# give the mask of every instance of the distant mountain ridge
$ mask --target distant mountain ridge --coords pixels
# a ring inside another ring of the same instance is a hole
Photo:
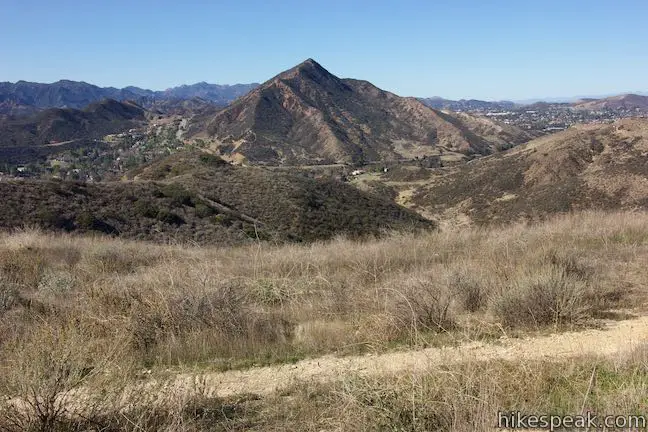
[[[487,101],[472,99],[451,100],[439,97],[432,97],[430,98],[418,98],[422,103],[431,108],[455,111],[478,111],[501,110],[506,110],[515,109],[521,105],[511,101]]]
[[[626,94],[600,99],[584,99],[572,104],[573,108],[580,109],[595,110],[606,109],[619,110],[617,109],[637,110],[648,111],[648,96],[646,96],[635,94]]]
[[[430,155],[443,149],[466,154],[485,154],[529,140],[528,134],[516,128],[486,119],[471,121],[429,108],[416,99],[401,97],[378,88],[367,81],[337,78],[311,58],[272,78],[217,113],[197,120],[190,126],[189,135],[210,140],[215,143],[215,149],[225,156],[233,158],[243,158],[252,163],[278,164],[361,163],[372,161],[408,159]]]
[[[166,101],[178,99],[191,99],[197,97],[216,105],[224,106],[255,88],[258,84],[242,84],[228,85],[208,84],[204,82],[176,87],[162,91],[154,91],[131,86],[120,89],[112,87],[100,87],[89,83],[67,80],[61,80],[50,84],[19,81],[15,83],[5,82],[0,82],[0,114],[9,115],[15,115],[33,113],[43,109],[52,108],[70,108],[81,109],[92,103],[106,99],[113,99],[119,101],[132,100],[147,107],[158,101]]]

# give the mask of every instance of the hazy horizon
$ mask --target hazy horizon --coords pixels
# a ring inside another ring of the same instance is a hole
[[[648,27],[642,22],[648,14],[648,3],[628,0],[616,2],[590,1],[527,3],[462,1],[447,5],[407,0],[395,7],[387,2],[331,2],[316,6],[290,0],[275,6],[259,0],[219,5],[211,4],[116,0],[108,4],[56,3],[37,0],[2,4],[8,19],[0,32],[6,42],[1,49],[0,81],[54,82],[63,79],[86,82],[103,87],[135,86],[155,90],[200,82],[227,84],[262,82],[308,58],[313,58],[338,77],[365,79],[384,89],[403,96],[429,97],[438,96],[449,99],[522,100],[570,99],[580,95],[607,95],[647,91],[648,57],[640,55],[648,38]]]

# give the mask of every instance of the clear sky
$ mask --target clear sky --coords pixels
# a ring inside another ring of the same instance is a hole
[[[631,91],[648,91],[648,0],[430,0],[368,1],[232,0],[228,1],[166,0],[0,0],[0,81],[26,81],[51,82],[61,79],[81,80],[102,86],[137,86],[156,90],[202,81],[223,84],[261,82],[311,56],[337,76],[364,79],[403,96],[441,96],[449,98],[513,99],[617,93]]]

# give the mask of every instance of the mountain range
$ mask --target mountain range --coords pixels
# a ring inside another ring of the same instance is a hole
[[[51,148],[63,142],[92,138],[146,125],[156,111],[179,110],[185,119],[183,140],[195,140],[195,148],[144,163],[122,177],[122,181],[76,182],[3,178],[0,188],[5,204],[0,212],[0,227],[15,228],[26,222],[49,229],[85,232],[96,231],[155,241],[188,240],[203,243],[238,243],[263,239],[282,241],[310,241],[330,238],[341,233],[353,236],[376,235],[386,229],[424,229],[436,226],[434,220],[457,223],[491,224],[542,218],[554,213],[593,208],[645,208],[648,204],[648,119],[628,119],[609,124],[579,125],[538,139],[519,128],[465,112],[440,111],[417,99],[397,96],[362,80],[336,77],[315,61],[310,59],[264,82],[221,109],[212,103],[221,89],[203,83],[168,90],[169,98],[147,95],[147,91],[131,87],[124,89],[103,89],[84,83],[65,82],[59,89],[39,90],[28,97],[24,85],[5,106],[18,107],[15,96],[39,111],[22,117],[9,116],[0,121],[0,150]],[[572,107],[588,109],[635,109],[646,102],[642,95],[627,95],[599,100],[582,100]],[[337,164],[363,164],[376,161],[387,167],[347,183],[351,168]],[[114,91],[117,98],[91,102],[84,108],[43,108],[49,104],[81,104]],[[427,164],[431,156],[457,164]],[[265,166],[231,166],[235,160]],[[462,101],[479,107],[482,101]],[[142,107],[137,101],[147,101],[149,108]],[[318,174],[306,174],[308,169],[319,170]],[[238,87],[230,96],[246,90]],[[136,101],[118,99],[127,95]],[[90,140],[88,146],[100,144]]]
[[[189,135],[211,141],[212,149],[227,158],[245,160],[251,163],[284,164],[362,163],[385,160],[411,159],[445,151],[483,155],[527,141],[532,137],[518,128],[488,120],[448,114],[428,107],[415,98],[401,97],[378,88],[366,81],[336,77],[311,58],[272,78],[215,114],[196,118],[189,129]]]
[[[145,107],[153,106],[157,101],[169,101],[199,98],[212,104],[224,106],[253,89],[259,84],[244,84],[228,85],[208,84],[204,82],[191,85],[184,85],[161,91],[154,91],[131,86],[123,88],[105,87],[99,87],[90,83],[65,80],[61,80],[50,84],[19,81],[15,83],[5,82],[0,82],[0,114],[9,115],[16,115],[33,113],[43,109],[52,108],[70,108],[81,109],[94,102],[109,98],[120,101],[132,100]]]

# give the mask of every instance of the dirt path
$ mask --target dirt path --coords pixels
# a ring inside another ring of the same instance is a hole
[[[432,348],[416,351],[395,352],[376,355],[341,357],[328,356],[301,361],[295,364],[271,366],[239,371],[229,371],[221,373],[209,373],[204,375],[205,383],[216,395],[225,396],[247,393],[265,395],[295,382],[323,382],[335,379],[348,373],[377,375],[404,372],[423,371],[430,366],[454,363],[471,360],[475,361],[499,359],[514,360],[561,359],[586,355],[614,356],[630,350],[642,343],[648,342],[648,316],[643,316],[635,319],[607,322],[604,328],[517,339],[503,338],[494,343],[469,343],[456,347]],[[178,377],[177,385],[187,385],[195,379],[196,375],[184,374]]]

